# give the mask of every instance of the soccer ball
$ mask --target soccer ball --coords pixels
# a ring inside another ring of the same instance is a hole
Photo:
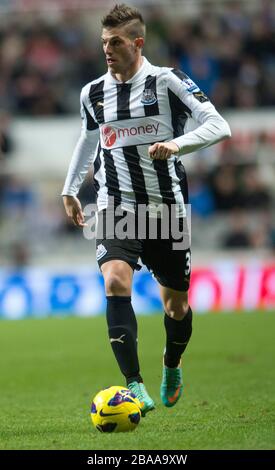
[[[140,402],[130,390],[124,387],[118,386],[112,386],[102,390],[93,399],[91,407],[91,417],[93,425],[101,432],[122,432],[133,431],[137,426],[141,417]]]

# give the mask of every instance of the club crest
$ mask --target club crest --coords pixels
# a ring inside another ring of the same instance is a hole
[[[143,93],[142,94],[141,103],[145,105],[151,105],[157,102],[157,98],[153,90],[149,89],[144,89]]]
[[[103,244],[99,244],[97,247],[96,252],[96,258],[98,262],[107,252],[107,249],[105,248]]]

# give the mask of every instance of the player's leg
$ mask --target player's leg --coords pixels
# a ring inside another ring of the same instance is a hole
[[[127,385],[135,394],[141,403],[141,409],[143,416],[149,411],[154,409],[154,403],[147,392],[140,374],[140,369],[137,348],[137,323],[131,300],[133,269],[127,262],[120,260],[111,260],[104,263],[101,268],[104,279],[107,303],[107,320],[109,337],[112,348],[120,369],[126,380]]]
[[[188,296],[187,292],[178,291],[164,286],[160,286],[161,296],[165,313],[164,318],[164,322],[166,333],[166,343],[163,361],[163,376],[161,386],[161,398],[165,406],[170,407],[175,405],[182,394],[183,388],[183,384],[181,362],[181,357],[185,350],[191,337],[192,331],[192,311],[188,303]]]
[[[174,250],[174,241],[172,237],[169,239],[162,239],[161,237],[156,240],[146,240],[146,244],[142,256],[142,260],[153,273],[160,286],[160,290],[164,311],[164,322],[166,334],[166,345],[164,357],[163,372],[163,377],[161,387],[161,398],[166,407],[175,405],[181,395],[183,389],[181,365],[180,363],[182,354],[183,354],[190,339],[192,331],[192,311],[188,304],[188,293],[190,279],[191,263],[191,253],[188,247],[188,236],[187,243],[182,244],[182,248],[178,246]],[[181,227],[185,227],[182,222]]]
[[[186,348],[192,333],[192,311],[188,303],[188,293],[186,292],[179,291],[160,285],[160,292],[165,314],[164,319],[164,323],[166,331],[166,349],[164,359],[165,365],[171,368],[178,366],[181,357]]]
[[[126,262],[121,260],[112,260],[106,262],[100,267],[104,278],[105,289],[107,302],[107,307],[106,314],[110,343],[119,366],[122,373],[125,377],[127,384],[133,381],[137,381],[142,382],[137,351],[137,323],[136,318],[131,301],[131,297],[133,270],[131,266]]]

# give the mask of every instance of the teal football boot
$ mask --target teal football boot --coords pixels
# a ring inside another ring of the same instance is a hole
[[[139,383],[135,381],[127,385],[127,386],[134,394],[138,399],[140,401],[141,407],[141,413],[144,418],[146,414],[146,413],[154,409],[155,407],[154,401],[151,398],[148,394],[144,385],[141,381],[141,383]]]
[[[179,399],[182,393],[183,389],[183,383],[181,365],[180,363],[179,366],[174,368],[170,368],[164,365],[163,366],[163,375],[160,389],[160,393],[161,399],[163,403],[166,407],[171,407],[175,405]]]

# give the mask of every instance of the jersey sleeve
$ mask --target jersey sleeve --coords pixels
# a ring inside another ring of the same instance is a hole
[[[172,142],[176,143],[179,148],[179,156],[184,155],[209,146],[231,136],[231,132],[228,124],[222,116],[217,111],[206,95],[199,88],[187,75],[180,71],[175,69],[169,69],[167,82],[168,92],[177,98],[176,99],[182,106],[182,110],[188,117],[192,117],[198,127],[194,130],[184,133],[174,138]],[[173,116],[173,108],[171,111]]]
[[[89,101],[87,87],[83,87],[80,97],[80,113],[82,121],[81,132],[73,153],[62,192],[62,196],[67,195],[76,196],[96,156],[99,143],[99,128],[97,123],[89,111]]]

